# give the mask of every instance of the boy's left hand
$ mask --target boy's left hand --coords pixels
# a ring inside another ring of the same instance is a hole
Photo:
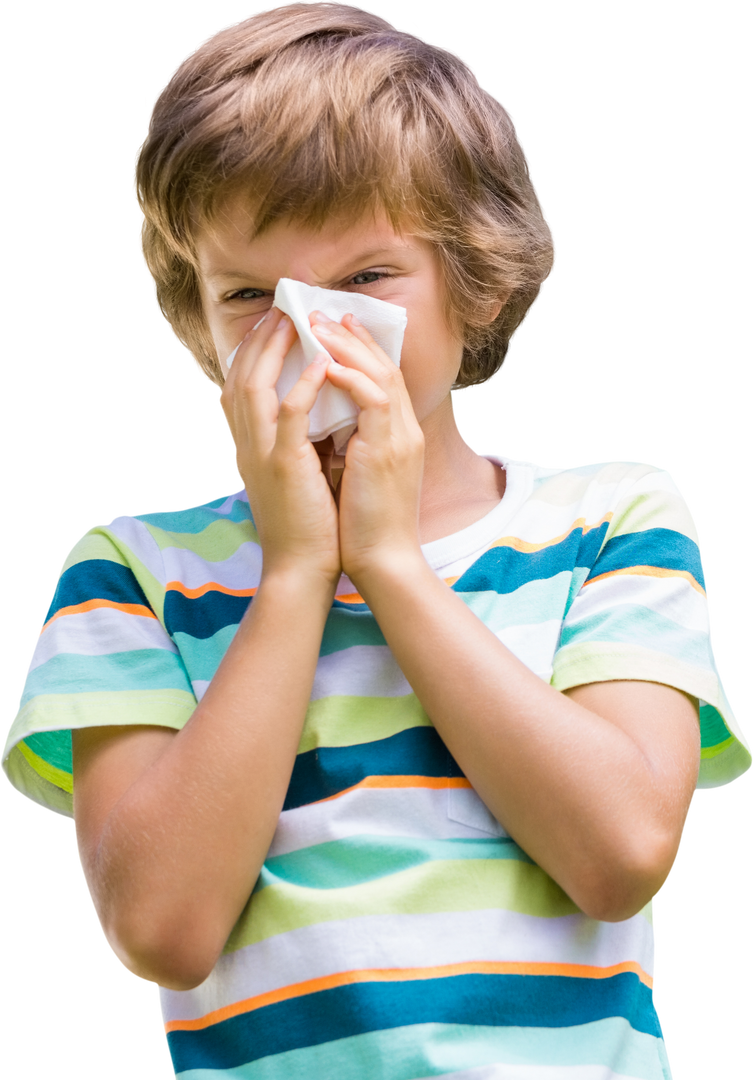
[[[328,366],[327,377],[333,385],[348,392],[360,409],[358,428],[348,443],[344,470],[339,490],[340,546],[343,570],[356,585],[362,575],[388,562],[419,553],[419,502],[423,468],[424,438],[407,392],[402,374],[353,315],[346,315],[341,323],[333,322],[319,312],[311,314],[312,329],[334,360]]]

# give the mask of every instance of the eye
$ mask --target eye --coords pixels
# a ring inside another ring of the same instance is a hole
[[[365,271],[354,275],[351,279],[351,283],[357,285],[364,285],[373,283],[387,276],[384,272],[372,271]]]
[[[239,288],[237,293],[231,293],[227,300],[260,300],[265,295],[260,288]],[[244,293],[256,293],[256,296],[244,296]]]

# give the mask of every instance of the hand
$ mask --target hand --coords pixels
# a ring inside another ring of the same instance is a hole
[[[341,573],[338,537],[338,516],[330,488],[322,472],[319,458],[308,438],[308,415],[327,376],[327,358],[322,354],[308,368],[281,404],[275,389],[285,356],[297,337],[291,321],[275,308],[247,335],[237,353],[222,392],[222,405],[236,445],[239,470],[245,485],[263,553],[263,574],[276,570],[315,571],[334,583]]]
[[[346,315],[341,323],[332,322],[319,312],[311,314],[312,329],[334,359],[327,368],[327,377],[333,385],[348,392],[361,410],[357,430],[348,443],[344,471],[339,489],[340,551],[344,571],[357,586],[361,577],[384,563],[408,554],[420,555],[419,528],[419,502],[423,465],[424,441],[422,432],[414,413],[401,373],[354,316]]]

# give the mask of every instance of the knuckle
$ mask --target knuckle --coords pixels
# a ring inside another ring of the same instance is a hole
[[[299,409],[295,401],[286,396],[280,404],[279,409],[279,415],[282,417],[291,417],[297,415]]]
[[[259,393],[262,388],[258,385],[257,381],[250,377],[248,377],[241,383],[240,391],[244,399],[248,401],[254,400],[258,397]]]

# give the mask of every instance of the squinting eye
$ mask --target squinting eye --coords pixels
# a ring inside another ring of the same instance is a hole
[[[233,300],[239,299],[242,300],[253,300],[263,298],[265,295],[264,290],[249,288],[245,289],[239,290],[231,295],[228,299]]]
[[[373,283],[383,277],[385,275],[372,271],[367,272],[363,272],[356,275],[351,279],[352,283],[357,285]]]

